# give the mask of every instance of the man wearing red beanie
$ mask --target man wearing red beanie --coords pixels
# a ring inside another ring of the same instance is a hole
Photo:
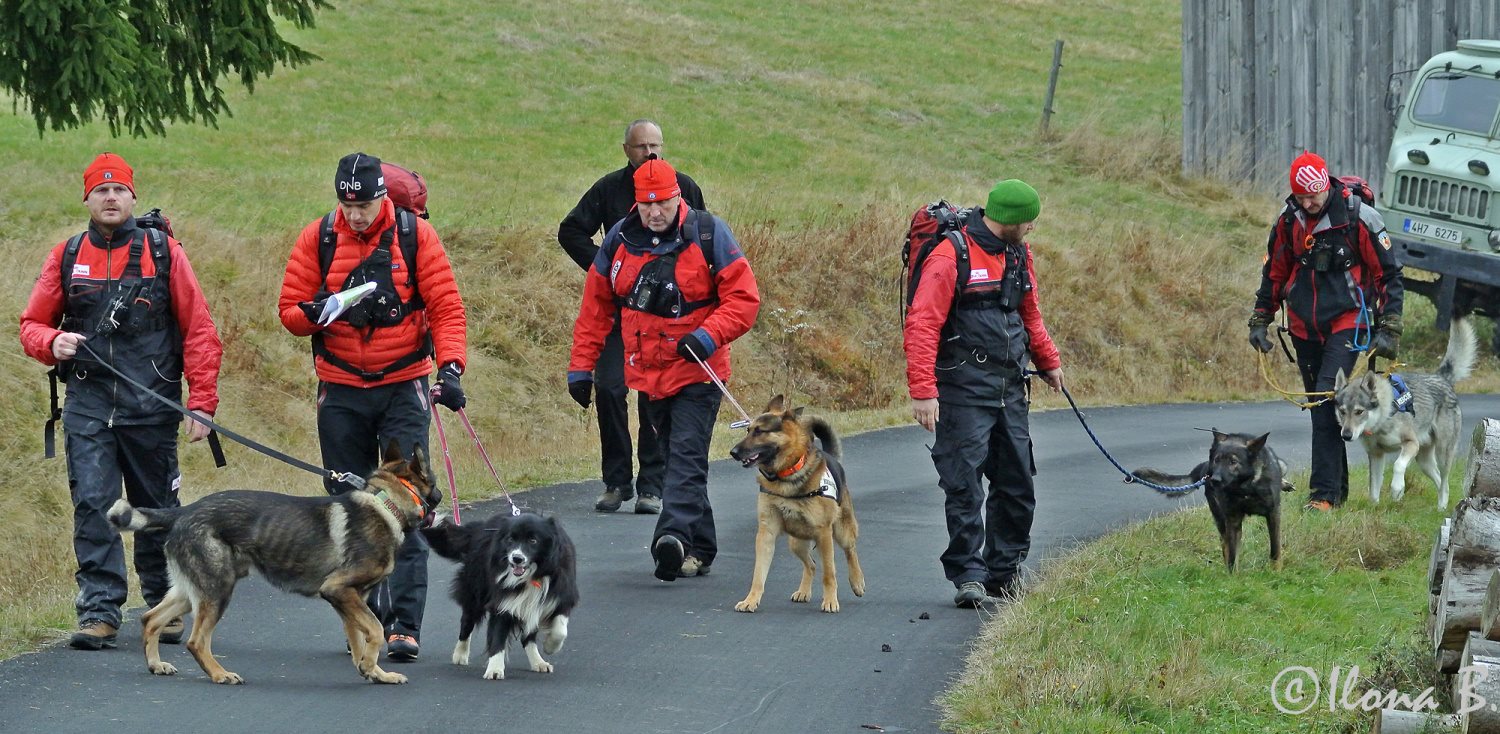
[[[1305,390],[1312,392],[1332,391],[1339,372],[1350,374],[1363,348],[1379,358],[1395,359],[1401,332],[1403,294],[1401,268],[1392,251],[1382,218],[1354,185],[1330,176],[1323,158],[1306,151],[1294,160],[1289,171],[1290,194],[1270,233],[1261,282],[1249,324],[1250,345],[1264,354],[1274,348],[1267,331],[1278,309],[1284,309]],[[1327,511],[1342,504],[1349,494],[1346,448],[1331,400],[1310,409],[1312,425],[1311,494],[1303,509]]]
[[[61,411],[74,516],[74,547],[78,562],[76,610],[80,627],[69,642],[73,648],[93,650],[114,646],[128,587],[122,540],[106,518],[107,511],[122,494],[135,507],[159,508],[180,506],[175,411],[116,376],[104,363],[175,402],[181,402],[184,377],[188,388],[187,408],[210,419],[218,406],[217,379],[223,350],[202,291],[181,244],[163,231],[136,226],[133,171],[119,155],[104,152],[84,172],[84,203],[92,218],[88,230],[58,244],[50,251],[20,319],[20,341],[28,356],[56,368],[57,378],[66,382],[66,400]],[[142,533],[135,539],[135,565],[146,604],[156,606],[169,588],[161,533]],[[190,443],[206,437],[210,431],[204,423],[183,419]],[[161,642],[180,642],[184,625],[179,617],[165,627]]]
[[[664,463],[654,433],[644,415],[646,396],[637,393],[638,432],[636,445],[640,466],[632,486],[632,452],[628,410],[628,391],[624,377],[624,348],[617,322],[607,336],[594,371],[596,407],[601,449],[601,468],[604,491],[594,505],[598,512],[615,512],[623,503],[638,495],[634,509],[637,514],[660,513]],[[597,180],[559,225],[557,240],[564,250],[586,273],[600,248],[593,242],[594,235],[626,217],[635,204],[634,172],[652,155],[660,156],[663,149],[662,130],[650,119],[638,119],[627,125],[622,146],[628,165]],[[701,190],[692,178],[678,170],[675,178],[684,200],[691,209],[706,210]]]
[[[692,209],[683,199],[676,172],[669,163],[651,156],[633,172],[635,210],[608,231],[589,271],[574,334],[567,376],[569,395],[586,410],[593,391],[594,374],[604,345],[617,320],[624,339],[626,385],[646,395],[645,413],[665,454],[662,506],[653,538],[654,576],[664,581],[707,574],[717,552],[714,520],[707,492],[708,448],[722,395],[709,376],[709,369],[727,383],[730,377],[729,345],[752,327],[761,304],[755,277],[727,225],[706,211]]]

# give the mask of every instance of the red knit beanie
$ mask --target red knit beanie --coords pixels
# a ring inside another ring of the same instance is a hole
[[[83,198],[87,199],[90,192],[95,188],[105,183],[118,183],[124,185],[134,196],[133,179],[133,171],[123,158],[113,153],[105,152],[96,157],[92,163],[87,167],[83,175],[84,183],[84,191]]]
[[[1293,161],[1289,173],[1292,195],[1309,195],[1319,193],[1329,189],[1329,175],[1326,163],[1322,157],[1310,152],[1304,152]]]
[[[636,170],[633,175],[636,202],[645,203],[665,200],[678,196],[681,192],[676,173],[671,165],[653,155],[645,161]]]

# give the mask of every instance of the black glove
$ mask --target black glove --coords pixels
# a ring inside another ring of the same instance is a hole
[[[1268,339],[1267,325],[1260,324],[1258,325],[1251,325],[1249,333],[1249,343],[1257,350],[1262,353],[1269,353],[1273,348],[1273,343]]]
[[[715,350],[711,340],[700,329],[685,335],[679,339],[677,353],[682,359],[692,362],[696,356],[697,360],[706,362]]]
[[[568,391],[571,398],[583,408],[587,410],[590,406],[594,387],[594,381],[590,379],[581,379],[568,382]]]
[[[1370,352],[1375,357],[1391,360],[1396,360],[1399,344],[1399,339],[1402,333],[1402,317],[1400,313],[1389,313],[1381,316],[1377,322],[1376,332],[1370,344]]]
[[[327,302],[327,295],[314,301],[301,302],[298,305],[309,321],[317,325]]]
[[[433,389],[432,398],[435,403],[456,411],[462,409],[466,406],[466,396],[460,384],[461,371],[456,363],[449,363],[438,371],[438,383]]]

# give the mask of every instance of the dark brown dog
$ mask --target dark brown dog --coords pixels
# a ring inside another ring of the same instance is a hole
[[[804,567],[800,585],[790,598],[795,602],[809,602],[815,567],[808,544],[816,543],[822,562],[822,612],[839,612],[833,547],[835,543],[845,551],[851,588],[856,596],[864,595],[865,581],[856,550],[858,526],[842,467],[838,464],[839,442],[832,428],[822,418],[801,418],[802,409],[783,410],[784,397],[779,395],[768,403],[764,413],[751,422],[747,436],[729,452],[746,467],[756,466],[759,491],[754,573],[748,595],[734,607],[740,612],[754,612],[760,606],[777,536],[786,533],[790,550],[802,561]],[[813,445],[814,436],[820,441],[821,450]]]
[[[120,499],[109,512],[109,520],[122,531],[165,530],[165,550],[171,586],[163,600],[143,616],[145,654],[149,671],[160,676],[176,674],[176,667],[159,659],[159,636],[167,622],[190,611],[195,615],[187,649],[215,683],[240,684],[242,677],[221,667],[211,651],[213,631],[228,605],[237,582],[255,568],[273,585],[290,592],[327,599],[342,619],[355,666],[363,677],[378,683],[406,683],[405,675],[385,672],[376,664],[382,637],[382,626],[365,602],[364,594],[392,572],[398,546],[442,497],[430,482],[422,449],[408,462],[393,441],[385,450],[381,466],[366,480],[366,489],[331,497],[299,497],[270,492],[239,490],[216,493],[177,509],[137,509]]]

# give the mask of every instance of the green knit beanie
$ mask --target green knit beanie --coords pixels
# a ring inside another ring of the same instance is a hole
[[[1009,179],[999,182],[990,192],[985,208],[985,216],[998,223],[1010,225],[1027,223],[1036,220],[1040,214],[1041,204],[1038,193],[1029,185],[1019,179]]]

